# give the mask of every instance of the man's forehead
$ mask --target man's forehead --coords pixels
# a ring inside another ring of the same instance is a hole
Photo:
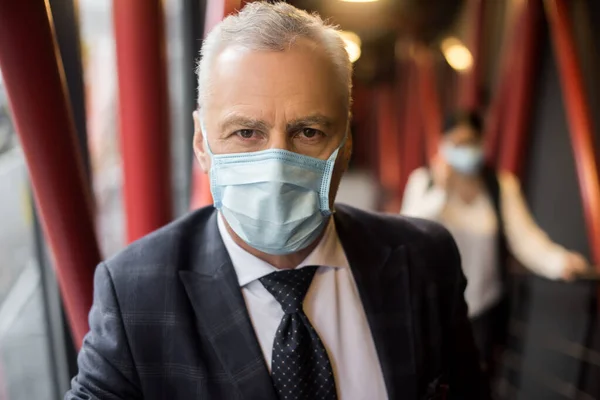
[[[253,54],[270,54],[283,56],[290,52],[299,53],[304,53],[308,56],[322,56],[329,61],[327,57],[327,53],[324,47],[318,43],[308,38],[299,37],[289,41],[291,42],[284,48],[268,48],[268,46],[262,46],[254,48],[238,43],[230,43],[222,46],[217,53],[216,59],[222,62],[228,62],[236,60],[246,55]]]
[[[283,73],[272,75],[272,79],[281,78],[293,78],[300,79],[303,71],[324,74],[335,74],[335,67],[324,49],[311,42],[299,40],[283,50],[253,49],[235,44],[229,45],[219,51],[212,66],[210,80],[222,77],[227,79],[236,78],[249,79],[253,78],[252,74],[269,71]],[[284,66],[304,65],[303,70],[296,73],[296,77],[287,71],[279,71]]]
[[[273,107],[284,108],[294,102],[294,118],[304,117],[316,113],[329,114],[323,109],[346,108],[347,99],[343,96],[344,88],[340,88],[340,82],[335,73],[335,69],[319,60],[320,58],[309,52],[305,53],[292,49],[281,52],[256,51],[232,46],[222,52],[212,70],[205,101],[209,107],[235,107],[237,111],[242,111],[250,116],[262,110],[266,112]]]

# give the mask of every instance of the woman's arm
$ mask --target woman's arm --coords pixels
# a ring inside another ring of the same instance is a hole
[[[585,267],[585,262],[578,256],[569,252],[551,240],[548,236],[536,223],[530,213],[522,194],[518,180],[511,173],[501,173],[499,177],[501,192],[501,201],[505,232],[509,247],[517,260],[527,268],[536,273],[551,279],[558,279],[566,276],[569,269],[581,269]]]
[[[434,220],[438,220],[441,213],[446,202],[446,191],[438,186],[431,184],[431,176],[427,168],[419,168],[411,173],[406,186],[403,198],[403,202],[400,213],[406,216]]]

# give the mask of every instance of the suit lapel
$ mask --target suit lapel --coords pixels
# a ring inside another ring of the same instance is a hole
[[[218,231],[215,211],[207,222],[206,227],[193,240],[196,253],[190,262],[194,269],[180,271],[180,278],[186,290],[197,319],[200,335],[208,339],[231,380],[237,387],[241,398],[277,399],[274,388],[244,302],[235,272]]]
[[[336,228],[353,273],[374,341],[384,377],[389,398],[415,399],[417,395],[416,386],[415,348],[413,321],[411,312],[410,281],[407,255],[404,247],[395,248],[381,243],[369,227],[363,226],[344,211],[343,207],[335,214]]]

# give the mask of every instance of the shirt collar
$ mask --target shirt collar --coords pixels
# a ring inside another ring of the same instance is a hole
[[[222,239],[228,252],[237,276],[240,288],[271,273],[279,270],[268,263],[249,253],[234,242],[226,227],[221,214],[219,212],[218,221],[218,228]],[[296,268],[296,269],[311,265],[335,268],[348,268],[349,264],[338,236],[333,218],[331,218],[319,243],[315,248]]]

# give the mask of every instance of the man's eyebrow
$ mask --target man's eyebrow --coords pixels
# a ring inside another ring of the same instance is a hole
[[[244,129],[253,129],[265,131],[269,130],[268,124],[264,121],[252,118],[239,115],[231,115],[224,120],[220,125],[220,131],[224,132],[235,126],[236,127],[240,127]]]
[[[287,123],[287,129],[293,128],[304,127],[308,126],[315,125],[321,126],[327,128],[332,127],[333,123],[332,119],[328,117],[321,114],[315,114],[293,120]]]

